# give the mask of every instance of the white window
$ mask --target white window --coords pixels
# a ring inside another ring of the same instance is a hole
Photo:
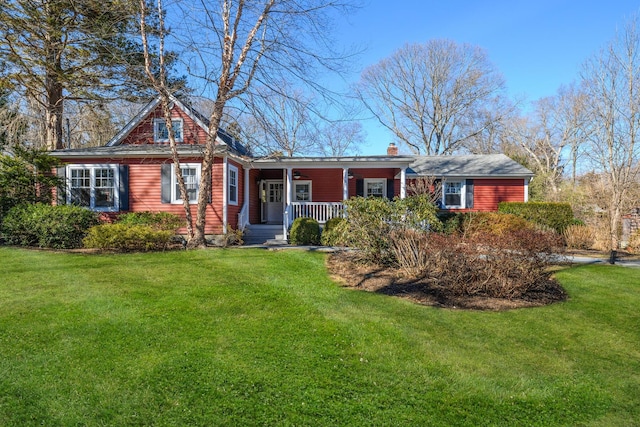
[[[180,164],[183,178],[187,191],[190,203],[197,203],[199,188],[199,182],[201,170],[201,164]],[[171,175],[171,203],[182,203],[182,200],[177,178],[175,172],[175,165],[172,164]]]
[[[300,201],[304,202],[308,201],[312,201],[311,192],[311,181],[297,181],[293,183],[294,197],[294,201]]]
[[[444,184],[444,204],[446,208],[460,208],[464,207],[464,181],[446,181]]]
[[[238,205],[238,182],[239,184],[238,175],[238,168],[232,165],[228,165],[228,194],[229,204],[234,205]]]
[[[154,142],[169,142],[169,136],[167,127],[164,119],[154,119]],[[183,142],[183,119],[172,119],[172,128],[174,132],[176,142]]]
[[[118,192],[118,167],[115,165],[69,165],[67,174],[69,190],[67,197],[67,203],[89,208],[98,211],[117,211],[119,207]]]
[[[386,197],[386,179],[364,179],[364,197]]]

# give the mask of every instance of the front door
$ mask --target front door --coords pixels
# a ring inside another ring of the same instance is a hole
[[[265,194],[263,210],[263,220],[270,224],[283,224],[283,195],[284,189],[283,180],[274,181],[265,181]]]

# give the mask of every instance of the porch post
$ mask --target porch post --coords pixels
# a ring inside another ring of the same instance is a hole
[[[223,158],[223,173],[222,194],[223,202],[222,225],[223,229],[222,231],[223,235],[227,235],[228,213],[227,181],[228,169],[228,159],[226,155]]]
[[[529,184],[530,180],[529,178],[525,178],[524,181],[524,202],[528,202],[529,196]]]
[[[348,168],[344,167],[343,170],[343,200],[347,200],[348,198]]]
[[[406,198],[406,170],[405,168],[401,168],[400,175],[400,198],[402,199]]]
[[[291,213],[290,213],[292,197],[292,168],[287,166],[286,171],[286,192],[285,190],[286,198],[286,202],[283,221],[283,234],[286,240],[287,236],[287,232],[290,221]]]

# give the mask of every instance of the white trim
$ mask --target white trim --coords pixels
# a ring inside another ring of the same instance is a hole
[[[202,167],[201,163],[181,163],[180,166],[181,169],[195,169],[196,189],[195,199],[189,199],[189,204],[197,204],[200,189],[201,167]],[[177,179],[176,175],[175,164],[171,163],[171,204],[182,204],[183,202],[177,189]]]
[[[453,179],[449,180],[442,180],[442,204],[444,208],[449,209],[464,209],[466,206],[466,179]],[[460,184],[460,205],[446,205],[446,185],[449,184],[458,183]]]
[[[312,181],[310,180],[294,180],[292,186],[293,184],[293,196],[292,201],[295,202],[309,202],[313,201],[312,196]],[[308,200],[298,200],[297,197],[297,186],[299,185],[308,185],[309,187],[309,196]]]
[[[223,176],[222,189],[223,213],[222,218],[223,234],[226,235],[228,226],[228,192],[228,157],[224,155],[223,160]],[[213,172],[213,164],[212,166],[212,174]],[[213,179],[212,181],[212,187],[213,185]]]
[[[382,183],[382,197],[385,198],[387,197],[387,179],[385,178],[364,178],[363,183],[363,192],[364,197],[369,197],[368,190],[368,184],[377,183]]]
[[[349,197],[349,185],[348,168],[343,168],[343,200],[347,200]]]
[[[406,170],[405,168],[401,168],[400,177],[400,199],[405,199],[406,197]]]
[[[228,187],[228,199],[229,205],[237,206],[239,202],[239,171],[237,166],[231,164],[228,164],[228,176],[227,181]],[[235,176],[235,192],[231,192],[231,183],[232,171]],[[232,195],[235,195],[235,200],[232,200]]]
[[[66,193],[66,200],[67,204],[71,204],[72,190],[71,184],[72,182],[72,170],[89,170],[89,183],[89,206],[85,206],[92,210],[100,212],[116,212],[120,210],[120,202],[119,197],[120,185],[119,164],[72,164],[66,166],[66,187],[68,191]],[[96,188],[95,184],[96,176],[96,170],[101,170],[106,169],[113,170],[113,207],[96,207]]]
[[[531,180],[532,179],[526,178],[524,180],[524,201],[525,203],[529,201],[529,184]]]
[[[159,131],[159,126],[164,124],[166,128],[166,122],[164,118],[155,118],[153,121],[153,143],[165,143],[169,142],[169,138],[163,139],[159,139],[158,135]],[[175,141],[181,144],[184,140],[184,120],[181,118],[173,118],[172,116],[171,120],[173,129],[175,136],[176,130],[173,123],[179,123],[180,131],[180,138],[176,137]]]
[[[120,144],[131,132],[135,128],[160,104],[160,97],[156,97],[156,98],[152,100],[135,116],[110,140],[107,142],[106,146],[115,146]]]

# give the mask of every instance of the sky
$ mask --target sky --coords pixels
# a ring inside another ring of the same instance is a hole
[[[607,44],[633,15],[640,12],[640,2],[624,0],[512,0],[508,1],[456,0],[435,1],[431,0],[364,0],[364,6],[339,26],[337,36],[344,44],[363,47],[365,51],[358,59],[353,72],[347,76],[348,83],[356,83],[362,69],[387,57],[406,43],[422,43],[432,39],[444,38],[481,47],[485,50],[490,60],[504,76],[510,97],[532,101],[554,95],[559,87],[577,80],[583,63]],[[363,155],[386,154],[386,148],[393,137],[388,131],[372,119],[362,122],[368,138],[360,150]]]

